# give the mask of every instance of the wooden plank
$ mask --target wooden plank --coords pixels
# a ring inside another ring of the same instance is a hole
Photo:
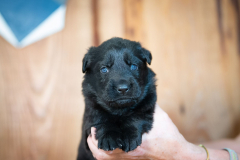
[[[94,46],[98,46],[99,44],[99,34],[98,30],[99,26],[98,13],[99,13],[98,6],[99,2],[98,4],[99,1],[97,0],[92,0],[92,5],[93,21],[93,28],[94,40],[93,38],[94,42]]]
[[[167,111],[180,130],[187,139],[193,142],[199,142],[209,140],[213,140],[225,137],[231,137],[236,135],[236,121],[240,118],[239,105],[240,90],[239,77],[239,56],[237,52],[236,25],[236,17],[231,10],[233,9],[230,1],[224,1],[223,16],[222,24],[227,27],[227,31],[231,33],[232,37],[227,39],[223,37],[228,45],[225,46],[227,54],[223,54],[218,25],[217,5],[215,1],[204,2],[200,0],[194,1],[185,0],[179,1],[175,0],[169,1],[157,1],[159,0],[149,1],[145,0],[144,5],[143,22],[146,27],[146,40],[148,48],[153,52],[153,60],[152,67],[157,74],[158,82],[158,103],[163,109]],[[223,33],[226,34],[225,28]]]
[[[110,38],[116,36],[123,37],[141,42],[145,48],[149,49],[153,55],[153,62],[151,66],[157,74],[158,83],[158,103],[170,116],[188,141],[197,142],[235,136],[239,128],[240,118],[240,77],[239,30],[238,22],[239,14],[232,1],[226,0],[219,1],[185,0],[180,1],[176,0],[163,1],[155,0],[97,0],[88,1],[82,0],[70,0],[68,4],[65,29],[61,32],[44,39],[23,49],[16,49],[0,37],[0,148],[0,159],[7,160],[17,159],[22,160],[51,159],[75,159],[81,132],[80,128],[84,105],[81,89],[82,74],[81,69],[81,63],[83,56],[91,45],[97,45]]]
[[[231,126],[233,127],[233,132],[228,134],[232,136],[236,136],[240,131],[240,106],[239,108],[240,100],[240,60],[240,23],[239,8],[237,8],[237,4],[232,1],[228,1],[224,0],[226,1],[221,1],[221,2],[222,24],[222,36],[219,38],[224,39],[222,45],[225,49],[222,58],[223,77],[224,76],[226,92],[227,92],[228,107],[231,113],[232,122]],[[220,18],[219,16],[218,19]]]
[[[98,27],[99,37],[99,44],[100,44],[104,41],[109,39],[113,37],[123,37],[124,35],[124,26],[123,1],[121,0],[98,0],[98,23],[99,29]]]
[[[17,159],[21,160],[54,159],[64,160],[76,158],[78,145],[80,140],[82,115],[84,106],[83,99],[81,92],[81,83],[83,74],[81,72],[81,61],[89,46],[93,45],[92,22],[92,6],[91,1],[79,0],[70,0],[68,4],[66,19],[66,26],[64,30],[45,39],[22,49],[15,49],[4,40],[0,38],[0,110],[0,142],[0,159],[9,160]]]
[[[140,41],[143,45],[144,41],[144,23],[142,22],[143,12],[143,1],[141,0],[124,0],[124,7],[125,31],[125,38],[135,41]]]

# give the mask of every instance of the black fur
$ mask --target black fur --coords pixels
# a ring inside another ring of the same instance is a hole
[[[153,116],[156,100],[155,74],[151,69],[147,67],[147,63],[150,64],[152,59],[151,53],[147,50],[141,47],[140,43],[120,38],[113,38],[106,41],[97,47],[91,47],[88,51],[83,60],[83,65],[82,70],[85,74],[82,86],[85,99],[85,109],[82,130],[82,137],[78,152],[78,160],[94,160],[94,159],[87,145],[87,137],[89,136],[91,127],[96,127],[96,137],[98,140],[98,148],[108,151],[119,148],[127,152],[135,149],[142,143],[142,134],[151,130],[153,121]],[[109,71],[103,74],[100,69],[104,67]],[[132,64],[137,65],[137,71],[131,68]]]

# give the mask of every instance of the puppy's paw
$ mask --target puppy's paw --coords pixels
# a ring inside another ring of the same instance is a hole
[[[113,150],[117,148],[118,148],[122,149],[123,145],[123,140],[122,142],[121,134],[118,132],[112,131],[108,131],[110,132],[105,133],[103,136],[99,137],[98,142],[98,148],[101,149],[105,150],[106,151]]]
[[[129,138],[131,137],[126,136],[123,138],[124,146],[122,148],[123,151],[127,152],[131,151],[135,149],[139,146],[141,145],[142,141],[142,136],[140,135],[135,137],[133,138],[134,137]]]

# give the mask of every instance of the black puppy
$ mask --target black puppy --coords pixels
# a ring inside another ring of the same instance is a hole
[[[91,132],[91,127],[96,127],[96,138],[98,141],[98,148],[108,151],[119,148],[127,152],[135,149],[142,143],[142,134],[151,130],[153,121],[153,116],[156,100],[155,74],[151,69],[147,67],[147,63],[150,64],[152,57],[149,51],[141,47],[140,43],[120,38],[113,38],[106,41],[97,47],[91,47],[88,51],[83,60],[83,65],[82,70],[85,74],[83,83],[82,83],[84,98],[85,96],[85,109],[82,130],[82,137],[78,152],[78,160],[94,160],[93,156],[87,145],[87,138]]]

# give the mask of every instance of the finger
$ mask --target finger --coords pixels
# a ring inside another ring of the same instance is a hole
[[[101,158],[102,159],[106,159],[105,154],[105,153],[98,149],[96,145],[94,144],[94,140],[93,139],[95,138],[88,136],[87,141],[89,147],[94,157],[98,159]]]
[[[98,150],[97,145],[94,144],[94,140],[93,140],[94,138],[89,136],[87,140],[88,144],[89,147],[93,155],[96,159],[102,159],[106,160],[117,159],[117,158],[120,159],[118,155],[115,153],[113,152],[115,151],[105,151],[101,149],[99,149]]]
[[[109,160],[116,159],[120,160],[135,159],[141,159],[144,157],[138,156],[143,154],[143,150],[139,148],[141,147],[139,145],[136,150],[128,152],[128,153],[125,152],[120,149],[116,149],[113,151],[106,151],[97,148],[97,144],[96,146],[93,141],[94,141],[92,136],[91,138],[90,135],[87,140],[88,144],[89,147],[93,155],[96,159],[100,159]]]
[[[114,159],[116,158],[120,160],[121,159],[125,159],[130,156],[133,159],[137,159],[138,157],[139,156],[135,157],[137,155],[138,155],[136,151],[137,150],[126,153],[121,149],[118,149],[118,148],[112,151],[105,151],[101,149],[98,149],[98,140],[96,140],[96,129],[95,127],[91,127],[91,135],[93,136],[89,136],[87,140],[89,147],[92,152],[94,157],[97,158],[101,157],[101,159]]]
[[[95,146],[97,146],[98,142],[96,139],[96,128],[95,127],[91,127],[91,129],[92,141]]]
[[[93,143],[93,146],[94,144],[97,148],[98,144],[98,140],[96,140],[96,128],[95,127],[91,127],[91,135],[93,135],[89,138],[91,138],[91,143]],[[112,151],[102,151],[105,152],[106,154],[110,154],[123,153],[123,151],[122,150],[117,148],[118,149],[116,149]]]
[[[94,135],[96,134],[96,128],[95,127],[91,127],[91,134],[95,134]]]

